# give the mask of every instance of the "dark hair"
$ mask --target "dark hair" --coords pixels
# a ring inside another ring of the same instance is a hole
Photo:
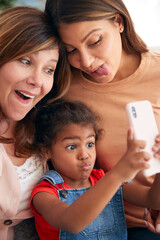
[[[87,21],[93,21],[103,19],[105,19],[113,21],[118,13],[122,18],[124,26],[124,30],[121,34],[122,41],[122,45],[125,52],[129,54],[137,54],[149,51],[148,50],[146,45],[143,41],[137,34],[135,31],[133,23],[128,11],[122,0],[47,0],[46,3],[45,10],[53,27],[56,31],[57,36],[60,38],[58,31],[59,26],[64,23],[68,24],[76,22]]]
[[[41,152],[42,148],[50,148],[52,143],[52,142],[56,142],[58,135],[67,125],[74,124],[86,125],[87,124],[92,126],[95,132],[96,136],[96,140],[98,139],[98,135],[101,130],[98,129],[97,124],[98,116],[97,116],[84,104],[80,102],[71,102],[60,100],[42,107],[37,113],[35,121],[35,134],[34,145],[38,152]]]

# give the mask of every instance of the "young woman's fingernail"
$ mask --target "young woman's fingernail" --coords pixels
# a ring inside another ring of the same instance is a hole
[[[156,226],[156,230],[159,234],[160,232],[160,224],[157,224]]]
[[[154,150],[155,152],[159,150],[160,149],[156,146],[153,146],[152,150],[153,148],[153,152]]]
[[[146,207],[144,210],[144,214],[147,215],[148,213],[148,209]]]
[[[146,220],[144,221],[147,228],[148,228],[148,224]]]

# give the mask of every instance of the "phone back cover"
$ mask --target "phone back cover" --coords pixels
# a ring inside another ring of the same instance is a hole
[[[140,140],[145,140],[146,144],[145,151],[149,152],[153,157],[153,152],[152,148],[155,143],[155,138],[158,134],[159,133],[155,119],[151,103],[149,101],[145,100],[144,101],[140,101],[129,103],[127,104],[126,108],[129,121],[130,125],[133,129],[134,131],[134,135],[135,139]],[[157,158],[152,157],[150,160],[150,168],[142,171],[145,176],[150,176],[158,172],[160,172],[160,160],[156,159]]]

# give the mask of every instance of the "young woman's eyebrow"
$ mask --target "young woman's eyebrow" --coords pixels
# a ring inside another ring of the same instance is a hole
[[[92,30],[81,40],[81,44],[82,43],[93,33],[97,31],[101,30],[101,28],[97,28]],[[64,45],[67,46],[74,47],[70,44],[68,44],[64,42]]]
[[[97,28],[92,30],[81,40],[82,43],[93,33],[97,31],[101,30],[101,28]]]

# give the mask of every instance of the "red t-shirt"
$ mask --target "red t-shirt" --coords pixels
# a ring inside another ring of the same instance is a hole
[[[52,194],[58,197],[57,190],[57,188],[53,186],[53,185],[46,181],[42,181],[36,186],[35,186],[32,192],[31,199],[31,209],[35,217],[35,223],[38,234],[41,240],[51,239],[54,240],[58,240],[59,238],[59,229],[53,227],[49,224],[47,222],[35,209],[32,203],[32,200],[35,194],[39,192],[47,192]],[[101,169],[93,169],[91,174],[90,177],[91,185],[93,186],[100,178],[104,176],[104,171]],[[69,189],[71,188],[65,183],[63,185],[63,188],[61,184],[56,185],[60,188],[58,189],[60,189],[64,188]]]

